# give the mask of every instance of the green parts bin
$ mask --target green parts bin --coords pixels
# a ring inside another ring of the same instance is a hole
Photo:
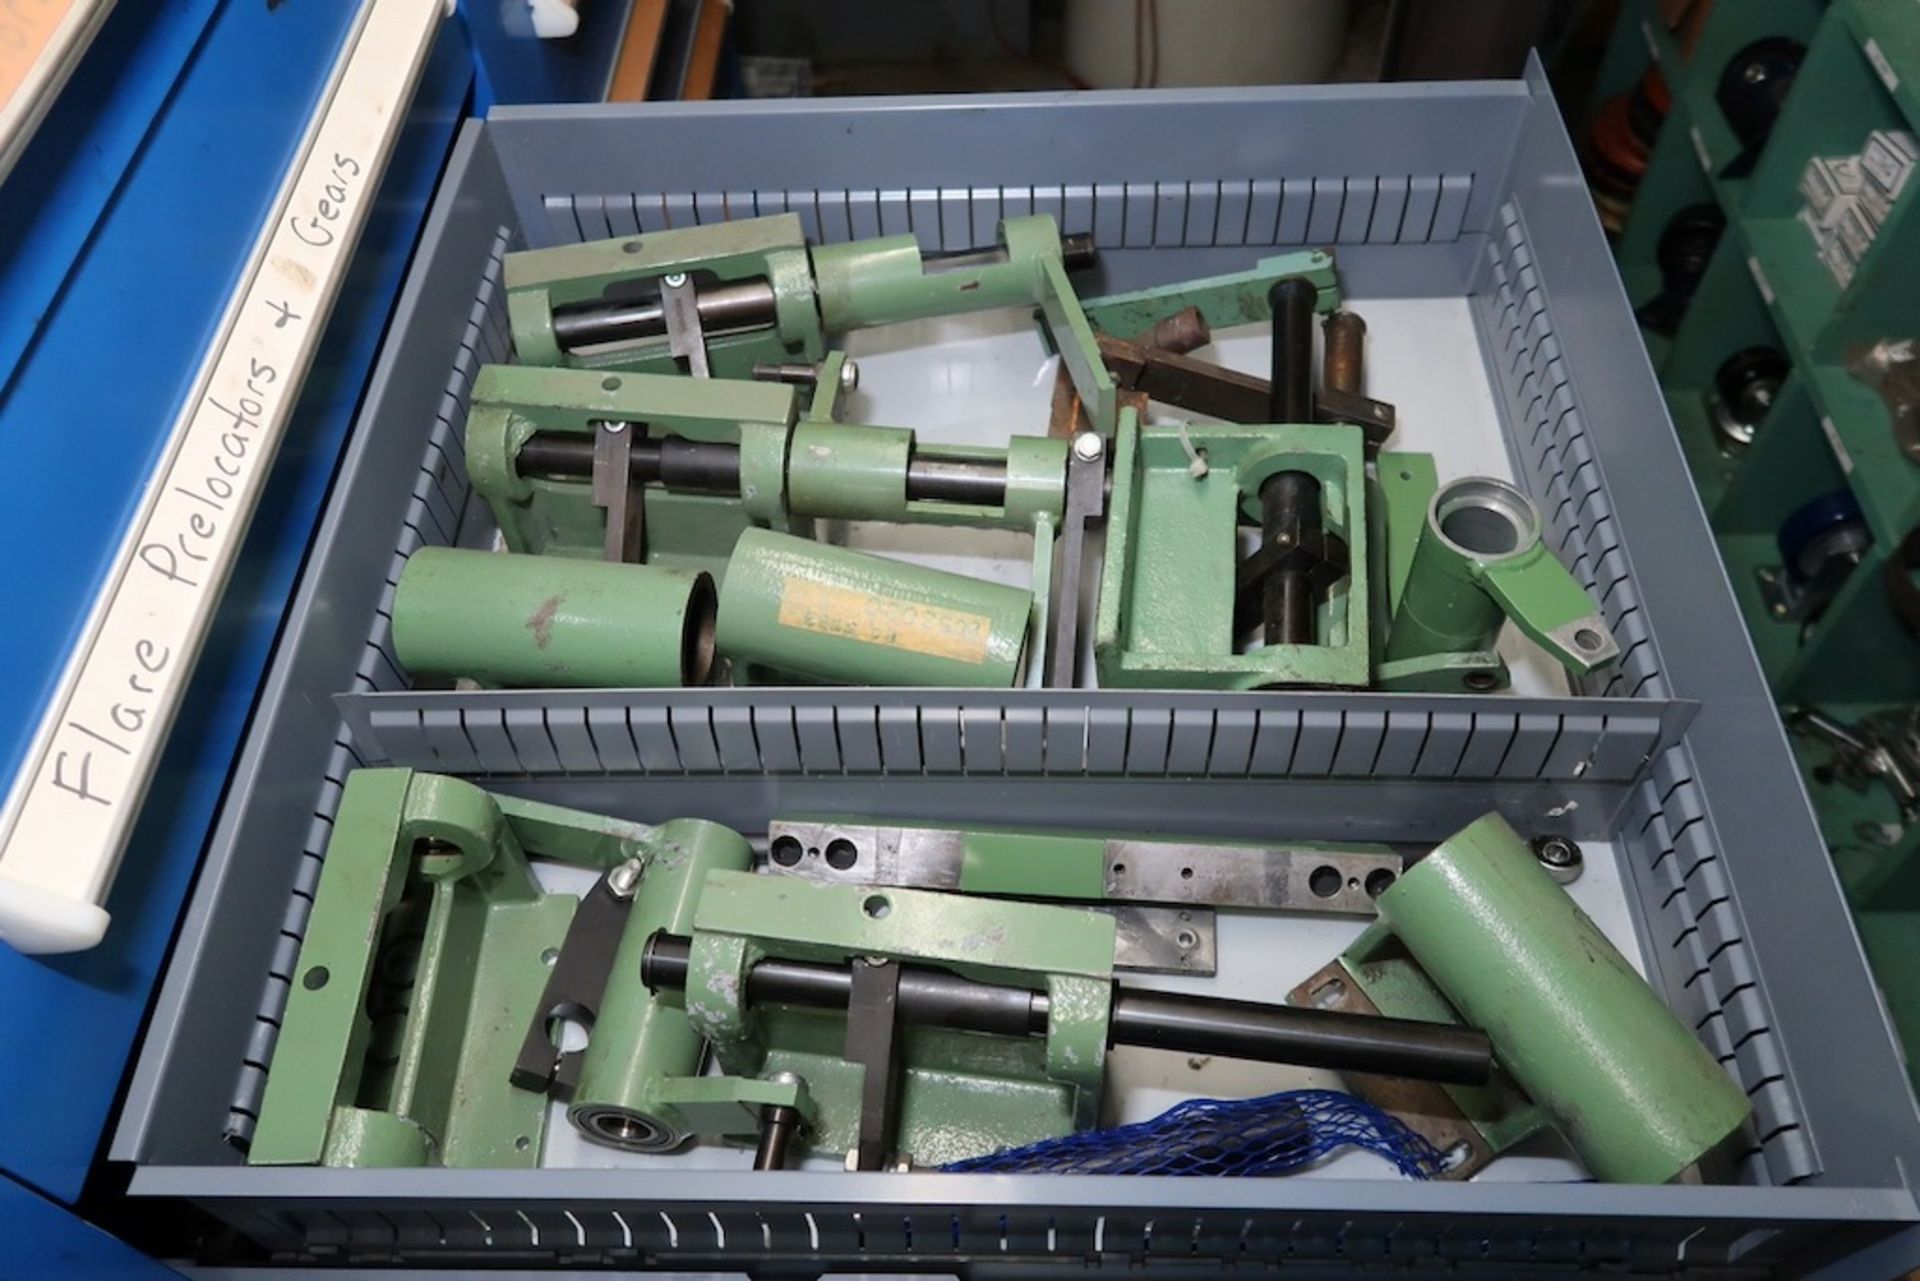
[[[761,530],[741,534],[720,595],[716,635],[721,650],[731,658],[821,680],[874,685],[914,685],[1006,688],[1018,683],[1024,666],[1033,600],[1032,592]]]
[[[413,677],[465,677],[487,685],[518,687],[673,687],[706,684],[713,670],[716,599],[712,579],[702,571],[445,548],[422,548],[409,557],[395,592],[392,635],[398,661]]]

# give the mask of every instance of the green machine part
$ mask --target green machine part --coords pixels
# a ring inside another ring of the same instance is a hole
[[[1373,1013],[1406,1018],[1461,1021],[1487,1030],[1506,1081],[1493,1087],[1441,1086],[1471,1133],[1469,1146],[1498,1152],[1546,1123],[1561,1131],[1597,1179],[1661,1184],[1686,1174],[1736,1132],[1752,1111],[1748,1097],[1534,857],[1526,844],[1500,815],[1488,813],[1414,864],[1378,901],[1380,919],[1330,967],[1294,990],[1293,1003],[1331,1007],[1346,983],[1363,993]]]
[[[1309,250],[1264,258],[1245,271],[1186,281],[1088,300],[1083,307],[1089,323],[1099,331],[1122,338],[1145,333],[1161,320],[1188,307],[1197,307],[1211,330],[1272,320],[1269,290],[1279,280],[1297,277],[1311,282],[1318,291],[1313,310],[1324,314],[1339,309],[1340,299],[1334,257],[1326,250]]]
[[[573,895],[543,893],[531,875],[529,854],[597,869],[629,864],[646,868],[653,894],[670,898],[673,880],[716,866],[746,866],[751,854],[744,840],[712,824],[689,819],[651,827],[493,795],[456,779],[398,769],[361,769],[347,779],[292,983],[248,1160],[260,1165],[532,1167],[538,1160],[548,1101],[508,1083],[524,1029],[539,1009],[548,958],[557,954],[575,910]],[[723,856],[689,858],[687,851],[715,849]]]
[[[598,558],[606,542],[607,508],[596,503],[591,464],[596,437],[607,423],[627,424],[638,445],[703,451],[718,465],[691,479],[663,470],[640,490],[644,518],[643,555],[648,564],[707,571],[720,580],[739,534],[750,526],[789,530],[798,519],[825,518],[1006,528],[1034,532],[1037,560],[1051,561],[1051,539],[1064,514],[1068,443],[1043,437],[1013,436],[1005,447],[923,446],[908,429],[839,423],[798,414],[795,389],[784,385],[640,374],[601,374],[583,370],[488,366],[477,377],[467,429],[468,470],[475,489],[486,499],[511,551]]]
[[[1382,674],[1383,683],[1405,686],[1407,677],[1432,666],[1431,657],[1491,650],[1501,625],[1510,617],[1521,631],[1574,674],[1586,674],[1618,657],[1618,646],[1587,592],[1543,543],[1538,509],[1526,495],[1507,482],[1488,477],[1466,477],[1431,486],[1403,485],[1398,505],[1390,509],[1390,617]],[[1382,473],[1408,456],[1381,459]]]
[[[400,664],[413,677],[465,677],[493,687],[674,687],[706,684],[714,669],[715,588],[706,573],[651,566],[492,553],[456,548],[421,548],[407,559],[391,607],[393,641]]]
[[[911,234],[807,248],[797,214],[784,214],[511,254],[505,264],[509,322],[519,359],[530,364],[676,374],[690,355],[671,333],[674,292],[686,290],[685,315],[698,322],[708,370],[715,377],[746,378],[756,364],[822,360],[829,337],[866,327],[1014,306],[1038,307],[1055,337],[1088,327],[1066,273],[1093,260],[1089,237],[1063,238],[1049,214],[1004,219],[993,247],[927,256]],[[1077,388],[1104,425],[1111,426],[1115,389],[1102,364],[1074,367]]]
[[[606,510],[592,501],[591,455],[600,423],[623,423],[650,436],[737,447],[739,488],[733,496],[651,489],[644,504],[642,544],[649,564],[706,571],[718,578],[739,532],[753,524],[785,520],[785,470],[791,436],[800,417],[796,389],[786,385],[725,379],[708,380],[490,364],[476,376],[465,436],[468,473],[474,489],[486,500],[511,552],[600,558],[606,539]],[[535,436],[577,441],[589,458],[585,474],[549,475],[521,468],[521,452]]]
[[[1050,1001],[1044,1038],[1004,1037],[918,1026],[901,1029],[896,1121],[890,1147],[919,1165],[933,1165],[1090,1128],[1098,1118],[1113,995],[1113,919],[1084,908],[984,900],[923,891],[820,884],[791,878],[720,872],[709,875],[696,912],[684,1001],[691,1021],[711,1042],[721,1069],[735,1077],[766,1079],[786,1072],[803,1080],[818,1112],[804,1142],[817,1152],[851,1152],[858,1137],[865,1066],[846,1057],[848,1013],[746,1003],[749,971],[764,957],[843,964],[870,957],[941,967],[971,980],[1045,990]]]
[[[1121,411],[1097,619],[1096,657],[1101,684],[1110,687],[1249,689],[1292,684],[1363,687],[1373,678],[1364,438],[1359,427],[1343,424],[1143,426],[1131,408]],[[1305,472],[1319,481],[1325,528],[1345,541],[1350,552],[1350,573],[1331,587],[1317,622],[1318,645],[1270,644],[1241,652],[1236,621],[1241,526],[1260,521],[1259,489],[1267,478],[1284,471]]]
[[[767,530],[743,532],[720,592],[716,636],[720,651],[734,659],[823,680],[878,685],[898,684],[1006,688],[1018,682],[1025,662],[1036,593],[814,542]]]
[[[669,345],[660,297],[662,281],[679,275],[710,296],[721,293],[753,318],[750,326],[712,325],[707,347],[716,376],[747,378],[756,362],[819,361],[826,351],[807,246],[797,214],[783,214],[508,254],[504,266],[509,324],[518,358],[526,364],[676,373],[680,368]],[[568,318],[612,311],[628,312],[627,337],[597,342],[570,340]]]

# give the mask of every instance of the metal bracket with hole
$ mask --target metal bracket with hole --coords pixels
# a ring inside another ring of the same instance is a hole
[[[769,824],[769,870],[826,881],[900,886],[1022,898],[1048,898],[1373,915],[1374,901],[1405,869],[1404,857],[1382,845],[1300,843],[1286,844],[1175,841],[1134,836],[868,823],[830,819],[777,819]]]

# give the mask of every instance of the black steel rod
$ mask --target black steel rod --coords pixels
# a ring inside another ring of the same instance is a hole
[[[1484,1083],[1490,1068],[1490,1045],[1484,1033],[1452,1025],[1118,988],[1111,1018],[1111,1042],[1249,1060],[1370,1073],[1458,1084]]]
[[[1273,284],[1268,295],[1272,316],[1269,420],[1276,424],[1300,424],[1314,421],[1312,388],[1313,318],[1318,289],[1303,277],[1287,277]]]
[[[736,445],[688,440],[678,436],[641,437],[634,440],[630,453],[630,475],[635,482],[662,485],[671,490],[734,496],[740,492],[740,456]],[[940,457],[915,453],[909,460],[905,482],[907,499],[993,507],[1004,506],[1006,493],[1005,462]],[[528,439],[517,454],[516,465],[522,475],[589,478],[593,469],[593,437],[576,433],[538,432]]]
[[[558,308],[553,312],[553,333],[562,350],[665,336],[667,329],[664,306],[658,297],[619,303],[597,303]],[[710,286],[696,292],[696,306],[702,329],[711,334],[767,325],[775,319],[775,294],[771,285],[758,279]]]
[[[1006,464],[970,459],[941,458],[916,452],[909,458],[906,480],[906,496],[911,501],[940,501],[991,507],[1004,507],[1006,492]]]
[[[689,440],[678,436],[654,437],[637,437],[630,448],[630,477],[638,483],[658,483],[675,490],[732,495],[739,494],[739,450],[737,445]],[[523,443],[515,462],[522,475],[588,478],[593,474],[593,437],[567,432],[538,432]]]
[[[1293,470],[1276,473],[1262,484],[1260,492],[1263,544],[1285,548],[1318,547],[1323,526],[1320,482],[1308,472]],[[1267,644],[1312,645],[1316,640],[1316,601],[1310,565],[1305,563],[1304,552],[1270,571],[1260,585],[1264,639]]]
[[[1390,1075],[1451,1084],[1483,1084],[1491,1072],[1491,1045],[1483,1031],[1443,1024],[1135,990],[1116,985],[1110,1024],[1110,1042],[1268,1062]],[[1045,993],[976,982],[938,971],[907,967],[900,973],[898,1016],[909,1023],[1009,1035],[1044,1035],[1050,1007]],[[760,961],[748,975],[746,1001],[844,1010],[851,994],[851,974],[844,966],[771,959]],[[690,940],[662,933],[651,939],[642,962],[642,978],[652,989],[683,990],[689,969]]]
[[[785,1168],[791,1141],[799,1127],[801,1115],[797,1109],[782,1105],[766,1105],[761,1110],[761,1128],[753,1166],[755,1170],[779,1170]]]

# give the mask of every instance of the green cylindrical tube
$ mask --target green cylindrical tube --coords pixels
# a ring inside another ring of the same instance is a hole
[[[1391,621],[1386,652],[1387,660],[1490,649],[1506,617],[1504,609],[1481,585],[1482,566],[1513,558],[1546,554],[1539,537],[1539,515],[1530,500],[1507,483],[1481,476],[1441,485],[1430,502],[1401,601]]]
[[[907,507],[907,472],[915,435],[908,429],[823,422],[801,422],[794,427],[788,456],[786,482],[789,508],[796,515],[843,519],[902,520]]]
[[[1751,1111],[1745,1094],[1532,855],[1524,841],[1498,813],[1479,819],[1416,863],[1376,900],[1380,916],[1466,1021],[1490,1033],[1499,1062],[1565,1134],[1597,1179],[1660,1184],[1676,1177],[1732,1133]]]
[[[743,532],[729,561],[720,598],[716,634],[721,652],[786,672],[849,684],[1010,687],[1021,674],[1032,607],[1031,592],[762,530]]]
[[[583,1056],[579,1082],[569,1108],[569,1121],[596,1140],[637,1151],[668,1151],[683,1144],[692,1132],[689,1124],[670,1106],[659,1101],[661,1083],[700,1074],[705,1040],[690,1026],[679,992],[649,992],[641,977],[644,950],[656,932],[690,935],[702,887],[710,870],[750,871],[753,856],[748,842],[734,830],[703,820],[681,819],[662,824],[656,836],[665,853],[656,854],[642,872]]]
[[[506,687],[640,687],[702,685],[711,677],[716,596],[708,574],[648,566],[445,548],[421,548],[408,559],[395,592],[392,626],[396,657],[412,676],[457,676]]]
[[[904,235],[814,247],[812,255],[820,314],[825,328],[832,333],[911,320],[1038,302],[1043,288],[1039,258],[1062,255],[1058,230],[1049,215],[1031,215],[1003,222],[1000,250],[925,263],[915,237]]]

